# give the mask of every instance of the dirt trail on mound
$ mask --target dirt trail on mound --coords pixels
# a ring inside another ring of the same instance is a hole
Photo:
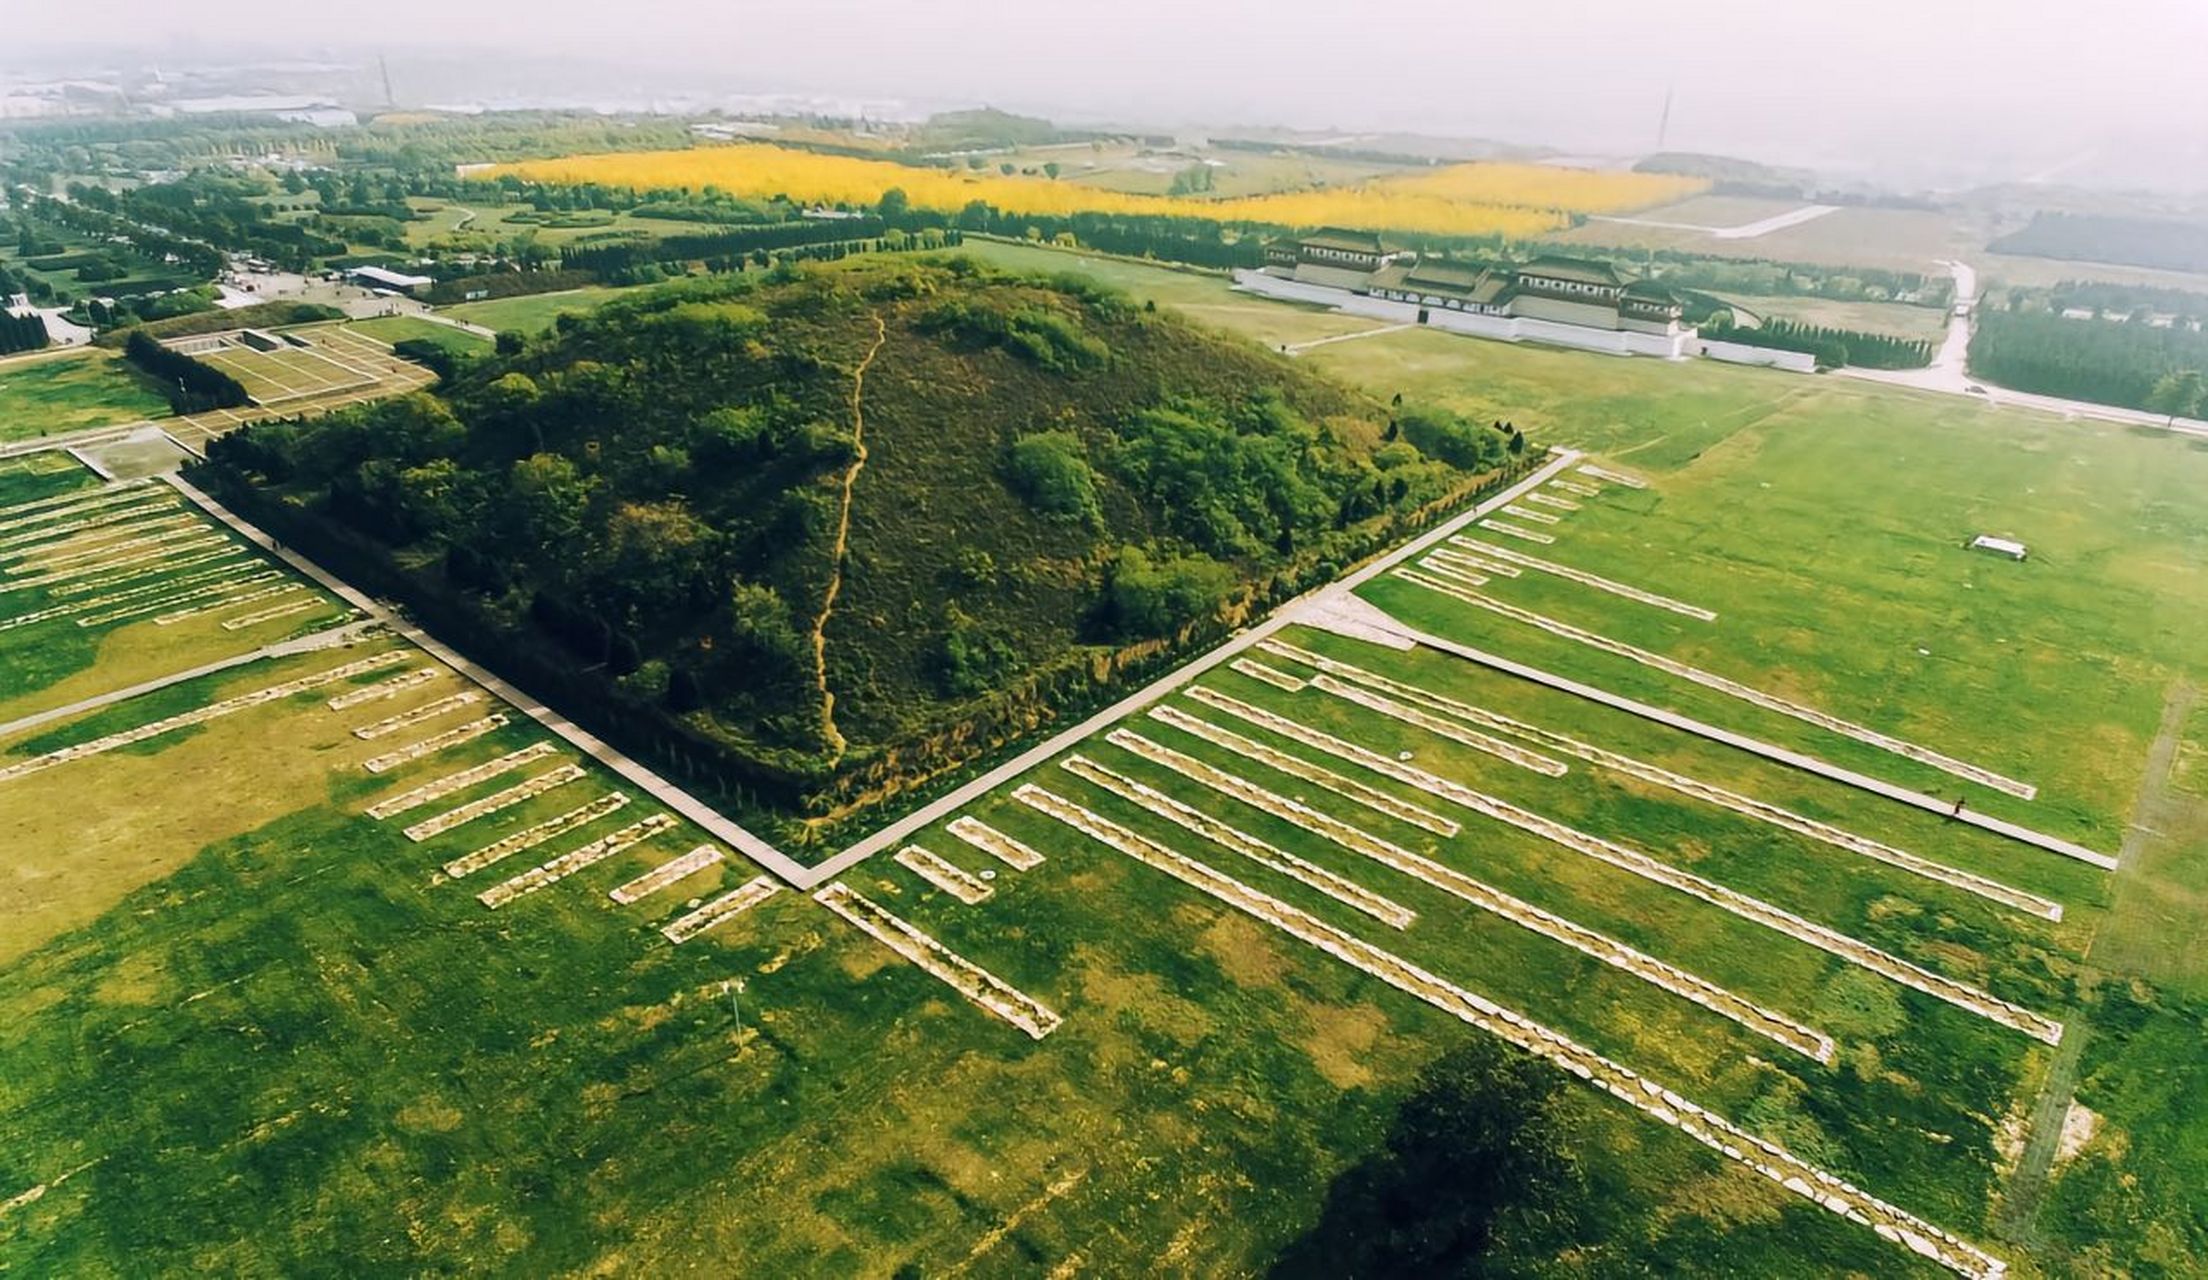
[[[854,370],[850,402],[855,456],[843,480],[840,510],[831,556],[831,569],[822,604],[811,631],[816,684],[821,700],[821,728],[823,743],[832,758],[840,758],[847,745],[834,723],[834,695],[829,688],[825,666],[825,631],[840,591],[855,485],[868,457],[864,439],[863,394],[865,374],[887,340],[886,324],[879,314],[872,317],[877,329],[876,338]]]

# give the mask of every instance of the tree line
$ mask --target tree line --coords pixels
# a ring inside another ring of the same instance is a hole
[[[1988,247],[1993,252],[2069,260],[2106,262],[2192,272],[2208,271],[2208,223],[2190,221],[2041,211],[2026,226],[1992,242]]]
[[[2122,318],[2143,322],[2165,314],[2184,327],[2194,327],[2208,316],[2208,294],[2175,288],[2097,281],[2067,280],[2043,289],[2010,286],[2005,290],[2004,307],[2012,311],[2046,310],[2058,313],[2075,309],[2091,312],[2094,318]]]
[[[2176,326],[2163,327],[2142,323],[2065,319],[2057,313],[1982,311],[1968,351],[1968,367],[1973,374],[2010,389],[2159,412],[2189,414],[2182,404],[2165,408],[2156,390],[2173,374],[2208,372],[2208,334]]]
[[[1924,367],[1930,363],[1934,344],[1929,340],[1804,324],[1781,318],[1766,318],[1760,327],[1739,326],[1720,317],[1704,323],[1702,332],[1713,339],[1767,348],[1813,354],[1820,368],[1837,368],[1850,365],[1876,369],[1904,369]]]
[[[643,264],[694,261],[835,241],[861,240],[881,236],[888,226],[880,217],[852,218],[816,219],[733,228],[727,231],[666,236],[649,242],[563,248],[559,256],[563,269],[591,271],[610,278]]]
[[[48,345],[50,338],[42,317],[33,311],[18,315],[0,309],[0,355],[41,349]],[[5,287],[0,287],[0,295],[6,292]]]
[[[242,384],[230,375],[212,366],[165,346],[143,331],[132,331],[125,345],[125,357],[168,389],[172,411],[180,415],[216,408],[240,407],[249,403],[249,398]]]

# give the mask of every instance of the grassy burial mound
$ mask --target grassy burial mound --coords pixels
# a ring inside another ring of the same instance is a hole
[[[616,301],[507,356],[476,363],[436,397],[415,396],[305,425],[262,425],[219,443],[210,470],[285,533],[414,606],[426,619],[642,753],[767,811],[833,818],[909,788],[1088,703],[1265,605],[1318,582],[1461,497],[1510,460],[1506,438],[1442,416],[1399,439],[1386,407],[1248,347],[1083,282],[1004,276],[960,261],[874,263],[755,281],[716,278]]]

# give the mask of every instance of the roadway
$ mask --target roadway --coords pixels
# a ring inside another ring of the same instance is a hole
[[[2152,427],[2208,439],[2208,420],[2169,417],[2145,411],[2005,389],[1971,376],[1967,369],[1967,356],[1978,300],[1976,271],[1963,261],[1943,261],[1955,283],[1954,299],[1962,314],[1951,314],[1941,345],[1930,366],[1912,370],[1876,370],[1848,367],[1837,371],[1844,376],[1880,384],[1972,398],[1995,408],[2017,408],[2051,414],[2069,419],[2086,419],[2123,425]]]

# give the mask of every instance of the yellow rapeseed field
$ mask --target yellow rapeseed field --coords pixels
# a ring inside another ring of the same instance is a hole
[[[494,171],[547,182],[589,182],[642,189],[701,189],[711,186],[748,198],[784,195],[801,202],[873,204],[892,186],[903,189],[913,206],[955,212],[976,199],[1012,213],[1061,216],[1082,212],[1179,215],[1300,227],[1336,226],[1437,234],[1529,236],[1567,225],[1569,214],[1620,212],[1674,202],[1701,191],[1707,183],[1687,177],[1576,170],[1524,164],[1463,164],[1337,188],[1224,200],[1181,199],[1107,191],[1073,183],[966,171],[938,170],[754,144],[582,156],[510,164]]]

